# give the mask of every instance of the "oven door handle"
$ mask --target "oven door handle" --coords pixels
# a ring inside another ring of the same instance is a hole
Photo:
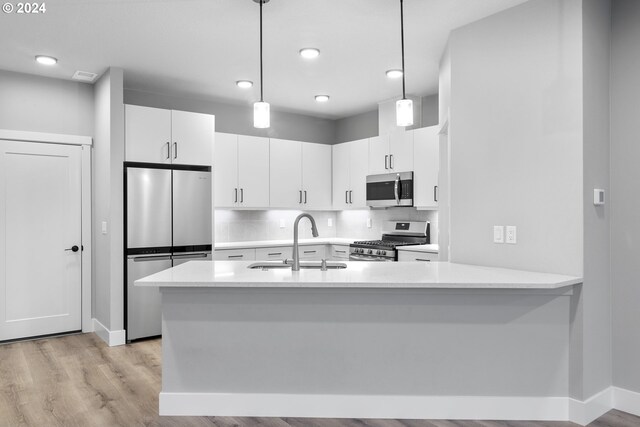
[[[399,192],[400,182],[400,175],[399,172],[396,176],[394,188],[394,194],[396,202],[396,204],[400,205],[400,196]]]

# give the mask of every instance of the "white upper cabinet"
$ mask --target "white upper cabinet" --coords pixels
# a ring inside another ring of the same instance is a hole
[[[214,137],[215,118],[211,115],[130,105],[125,105],[125,157],[127,161],[203,165],[208,166],[212,165],[212,149]]]
[[[293,208],[312,209],[329,208],[331,204],[331,146],[319,144],[277,139],[270,139],[270,206],[278,208]]]
[[[295,141],[276,139],[270,139],[270,207],[283,208],[301,207],[303,203],[302,174],[302,151],[303,143]]]
[[[215,161],[213,168],[215,189],[214,194],[214,207],[230,207],[263,208],[269,206],[269,142],[268,138],[219,133],[215,133],[214,151]]]
[[[331,207],[331,181],[332,177],[331,168],[331,161],[332,151],[330,145],[311,143],[304,143],[302,146],[302,185],[304,209],[327,209]]]
[[[395,172],[407,172],[413,170],[413,133],[402,130],[399,130],[388,135],[377,136],[369,139],[369,174],[381,174]]]
[[[214,140],[215,126],[215,117],[211,115],[173,110],[171,111],[172,143],[172,163],[177,164],[200,165],[211,165]]]
[[[125,105],[125,160],[132,161],[158,163],[171,163],[171,144],[172,140],[171,131],[171,111],[162,109],[153,108],[130,105]]]
[[[364,139],[355,141],[333,145],[333,204],[334,208],[342,209],[355,208],[366,208],[366,177],[368,173],[369,139]]]
[[[432,127],[420,128],[413,131],[414,137],[414,205],[419,208],[434,209],[438,209],[438,185],[439,163],[439,147],[438,126],[430,126]]]
[[[238,135],[238,167],[239,207],[268,207],[270,194],[269,175],[269,138],[259,137]]]
[[[215,161],[213,166],[214,180],[214,207],[233,207],[237,206],[238,198],[238,136],[234,134],[215,133],[214,156]]]

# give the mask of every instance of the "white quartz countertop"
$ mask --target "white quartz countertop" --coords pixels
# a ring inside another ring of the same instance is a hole
[[[438,244],[426,244],[424,245],[418,245],[400,246],[396,248],[399,251],[405,251],[429,253],[439,253],[439,248]]]
[[[316,269],[306,269],[296,272],[286,269],[273,269],[265,271],[260,269],[248,269],[249,261],[191,261],[135,281],[136,286],[182,287],[201,288],[205,287],[220,288],[334,288],[437,289],[556,289],[581,283],[583,278],[571,276],[442,262],[421,263],[413,262],[345,262],[348,268],[323,271]]]
[[[285,240],[266,240],[254,241],[232,242],[217,242],[213,245],[215,250],[232,249],[259,248],[289,246],[293,246],[293,242],[290,238]],[[324,245],[329,244],[348,245],[359,239],[330,237],[326,238],[318,237],[320,238],[299,239],[299,245],[303,246],[314,245]]]

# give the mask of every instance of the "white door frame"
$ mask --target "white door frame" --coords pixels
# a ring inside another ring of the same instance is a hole
[[[91,294],[92,286],[92,213],[91,208],[92,204],[91,181],[91,156],[92,138],[88,136],[69,135],[0,129],[0,140],[6,140],[22,142],[50,143],[55,144],[78,145],[82,147],[81,160],[81,195],[82,199],[81,210],[81,230],[83,251],[81,257],[81,284],[82,300],[81,306],[82,332],[93,332],[92,309],[92,298]]]

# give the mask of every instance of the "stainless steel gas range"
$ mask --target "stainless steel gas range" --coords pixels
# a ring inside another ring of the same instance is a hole
[[[430,244],[430,223],[426,221],[385,221],[382,238],[381,240],[367,241],[356,241],[350,245],[349,261],[397,261],[398,257],[398,252],[396,248],[400,246]]]

